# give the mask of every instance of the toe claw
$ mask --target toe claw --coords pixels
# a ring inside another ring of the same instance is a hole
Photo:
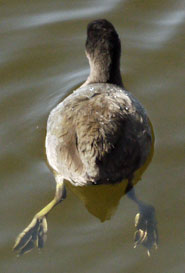
[[[143,244],[141,243],[145,240],[146,236],[146,232],[145,232],[141,229],[140,229],[136,231],[134,237],[134,241],[135,243],[134,244],[136,248],[138,244]]]

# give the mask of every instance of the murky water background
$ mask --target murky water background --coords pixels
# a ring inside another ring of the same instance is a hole
[[[119,273],[149,273],[184,273],[183,257],[184,253],[184,229],[183,220],[184,216],[183,159],[183,121],[184,61],[184,28],[185,14],[182,0],[144,1],[131,0],[127,1],[110,0],[90,1],[60,1],[56,0],[50,1],[21,1],[0,0],[0,166],[1,170],[0,219],[0,272],[65,273]],[[102,223],[88,212],[82,203],[72,192],[68,191],[68,198],[52,212],[48,219],[49,229],[46,246],[40,254],[36,250],[18,259],[11,250],[16,236],[31,220],[34,214],[52,198],[55,190],[54,179],[45,162],[44,141],[47,117],[51,109],[71,90],[82,83],[88,75],[88,65],[84,52],[84,45],[86,34],[86,25],[90,20],[103,17],[110,20],[117,28],[123,45],[122,64],[122,73],[126,88],[134,93],[145,106],[153,124],[156,138],[155,153],[153,160],[136,189],[138,196],[143,200],[154,205],[156,209],[160,239],[159,249],[148,259],[144,248],[133,249],[134,217],[137,212],[135,204],[126,197],[122,198],[115,214],[110,221]]]

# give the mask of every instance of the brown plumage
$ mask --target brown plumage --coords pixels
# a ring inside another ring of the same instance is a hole
[[[46,144],[47,157],[50,165],[54,170],[56,174],[61,175],[65,179],[76,185],[116,183],[132,176],[136,170],[144,164],[151,150],[152,144],[152,135],[150,126],[145,111],[141,105],[132,95],[116,85],[101,83],[96,84],[91,84],[82,87],[76,91],[55,108],[51,113],[48,122]]]

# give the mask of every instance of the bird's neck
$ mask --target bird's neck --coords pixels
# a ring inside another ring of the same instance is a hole
[[[121,87],[123,87],[122,79],[121,77],[119,61],[116,61],[116,63],[112,62],[107,58],[98,59],[98,61],[91,60],[89,57],[88,60],[89,58],[90,72],[88,79],[87,80],[84,84],[85,85],[92,83],[108,83],[115,84]]]

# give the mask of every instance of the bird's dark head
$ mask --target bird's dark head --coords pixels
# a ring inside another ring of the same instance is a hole
[[[100,58],[101,55],[109,55],[113,61],[118,59],[120,58],[121,46],[120,42],[119,37],[114,27],[110,22],[105,19],[99,19],[93,21],[88,24],[87,31],[86,49],[87,55],[88,55],[92,58]]]

